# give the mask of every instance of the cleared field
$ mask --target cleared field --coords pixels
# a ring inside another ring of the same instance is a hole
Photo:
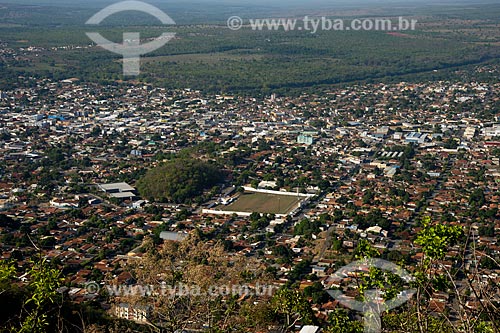
[[[252,193],[248,192],[243,194],[233,203],[227,206],[219,206],[218,209],[225,211],[250,212],[266,213],[271,214],[288,214],[300,202],[305,198],[298,198],[295,196],[278,195],[261,193]]]

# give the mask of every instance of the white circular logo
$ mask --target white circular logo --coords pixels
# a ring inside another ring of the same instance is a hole
[[[155,51],[163,46],[175,37],[176,33],[163,33],[158,37],[152,41],[145,44],[140,44],[140,33],[134,32],[128,32],[123,34],[123,44],[119,44],[112,42],[105,38],[100,33],[94,32],[89,32],[85,34],[98,45],[103,48],[109,51],[123,56],[123,74],[135,76],[140,74],[140,56]],[[165,13],[156,7],[140,1],[124,1],[109,6],[103,9],[90,18],[86,23],[88,25],[98,25],[106,18],[114,14],[126,11],[137,11],[146,13],[156,18],[163,24],[168,25],[173,25],[177,23]]]

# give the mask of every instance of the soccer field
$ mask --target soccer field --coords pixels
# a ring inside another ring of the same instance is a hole
[[[252,193],[248,192],[243,194],[233,203],[227,206],[220,206],[218,208],[224,211],[249,212],[249,213],[253,212],[273,214],[287,214],[292,211],[294,207],[296,207],[298,203],[304,200],[304,198],[299,198],[295,196],[260,193]]]

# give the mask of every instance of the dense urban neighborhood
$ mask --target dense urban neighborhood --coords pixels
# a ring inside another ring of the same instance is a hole
[[[261,281],[269,286],[300,292],[314,317],[310,319],[282,306],[289,327],[298,332],[319,332],[331,315],[348,308],[325,291],[339,289],[353,301],[359,296],[355,275],[346,274],[342,282],[332,278],[336,271],[367,252],[401,265],[417,277],[419,264],[427,262],[426,272],[435,277],[450,275],[448,285],[432,287],[425,306],[429,314],[446,316],[451,324],[469,319],[470,312],[488,320],[486,308],[500,303],[500,118],[500,83],[438,81],[417,83],[359,84],[342,87],[318,89],[318,93],[286,97],[275,94],[262,98],[208,94],[190,89],[166,89],[139,82],[104,85],[84,83],[72,78],[59,81],[23,76],[27,87],[0,91],[0,211],[1,259],[15,259],[18,268],[29,268],[37,254],[62,272],[64,289],[59,290],[77,304],[91,304],[113,316],[143,323],[151,321],[157,303],[131,301],[128,294],[115,297],[101,293],[109,284],[135,286],[147,283],[134,273],[135,263],[150,260],[147,249],[202,243],[224,252],[216,258],[236,263],[243,259],[266,273]],[[445,250],[429,265],[426,244],[417,239],[436,224],[461,229],[460,242],[446,238]],[[280,294],[257,296],[246,293],[234,301],[268,304],[267,298],[279,299]],[[190,319],[175,329],[196,330],[211,324],[202,316],[198,321]],[[475,71],[499,74],[500,67],[479,65]],[[258,276],[243,278],[254,289]],[[273,325],[266,323],[267,331],[256,327],[247,332],[273,331]],[[15,276],[19,284],[27,283],[27,276]],[[242,266],[238,276],[251,273]]]

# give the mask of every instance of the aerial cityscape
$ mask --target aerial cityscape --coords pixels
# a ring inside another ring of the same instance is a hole
[[[490,1],[427,2],[373,1],[338,2],[276,1],[248,4],[236,1],[88,1],[0,1],[0,332],[211,332],[334,333],[381,332],[500,333],[500,4]],[[101,14],[110,16],[99,27],[88,24]]]

